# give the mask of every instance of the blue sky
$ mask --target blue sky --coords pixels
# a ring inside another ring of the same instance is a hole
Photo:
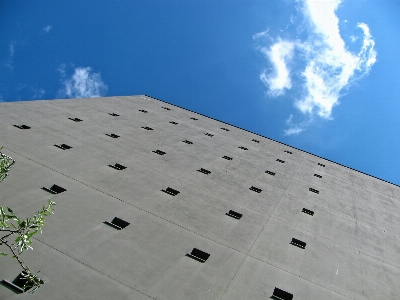
[[[400,185],[400,143],[399,139],[400,89],[400,0],[331,0],[199,1],[116,1],[89,0],[69,1],[25,1],[0,1],[0,101],[4,101],[146,94],[260,134],[391,182]]]

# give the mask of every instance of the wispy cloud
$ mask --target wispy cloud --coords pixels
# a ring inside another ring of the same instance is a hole
[[[358,23],[357,28],[363,32],[362,36],[351,36],[352,41],[362,38],[363,42],[361,48],[357,53],[349,51],[340,33],[339,22],[336,12],[342,0],[328,0],[324,1],[306,0],[301,0],[299,10],[305,19],[308,32],[306,39],[300,40],[295,38],[283,40],[278,38],[272,45],[260,48],[266,56],[272,66],[273,71],[269,73],[265,71],[261,73],[260,79],[268,87],[270,96],[281,96],[295,84],[297,97],[294,101],[295,107],[309,120],[295,125],[290,118],[290,128],[285,131],[285,135],[297,134],[305,130],[314,116],[318,116],[324,119],[331,119],[332,108],[339,104],[339,99],[343,90],[348,88],[353,82],[369,72],[376,59],[377,53],[374,49],[375,43],[370,33],[368,25],[364,23]],[[297,68],[292,70],[287,67],[287,62],[292,59],[296,62]],[[291,81],[292,77],[300,78],[295,83]],[[293,57],[294,49],[298,52],[298,57]],[[289,21],[293,23],[293,18]]]
[[[47,33],[49,33],[52,28],[52,26],[48,25],[44,27],[43,30],[44,31]]]
[[[9,56],[7,60],[3,63],[5,67],[6,67],[11,71],[15,70],[14,69],[14,61],[15,49],[16,41],[14,40],[10,42],[8,46],[9,54]]]
[[[45,94],[45,90],[42,88],[32,88],[32,90],[33,94],[32,99],[42,99]]]
[[[90,67],[79,67],[74,69],[74,73],[69,77],[67,75],[67,68],[64,63],[59,69],[61,76],[61,82],[63,86],[59,91],[59,97],[78,98],[90,98],[102,96],[106,94],[108,89],[107,85],[103,82],[100,73],[94,73]]]

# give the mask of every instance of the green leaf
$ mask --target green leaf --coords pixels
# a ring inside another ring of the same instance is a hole
[[[14,214],[14,213],[8,206],[7,209],[9,212]]]
[[[3,256],[7,256],[8,254],[1,252],[0,251],[0,255]]]

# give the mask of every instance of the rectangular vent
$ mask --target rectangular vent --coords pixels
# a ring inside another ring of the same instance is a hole
[[[154,130],[152,128],[145,126],[147,127],[142,127],[143,129],[148,130]]]
[[[153,152],[160,155],[164,155],[167,153],[160,150],[154,150],[156,151],[151,151]]]
[[[243,215],[232,210],[231,210],[227,213],[225,214],[235,219],[239,219],[237,220],[241,219],[242,216]]]
[[[207,175],[211,173],[212,172],[205,169],[201,168],[202,169],[196,170],[202,173]]]
[[[237,147],[243,150],[248,150],[248,148],[241,146],[239,147]]]
[[[65,144],[58,144],[60,145],[55,144],[54,146],[55,146],[63,150],[65,150],[73,148],[73,147],[70,146]]]
[[[170,195],[175,196],[180,193],[180,192],[176,190],[169,187],[167,189],[163,190],[162,191]]]
[[[285,161],[279,159],[275,160],[281,163],[285,163]]]
[[[204,263],[209,258],[210,254],[207,253],[196,248],[193,248],[193,249],[190,254],[185,255],[192,258],[202,263]]]
[[[20,129],[29,129],[32,128],[26,125],[12,125]]]
[[[81,122],[82,120],[78,118],[67,118],[75,122]]]
[[[182,142],[189,144],[193,144],[194,143],[188,140],[183,140]]]
[[[139,110],[140,112],[147,113],[147,111],[145,110]]]
[[[325,165],[324,164],[318,163],[319,166],[325,167]]]
[[[115,134],[105,134],[108,136],[114,138],[118,138],[121,137]]]
[[[322,176],[317,174],[314,174],[315,177],[322,178]]]
[[[283,152],[290,154],[292,154],[292,152],[286,150]]]
[[[251,190],[258,193],[261,193],[262,189],[257,188],[253,186],[249,188]]]
[[[270,175],[275,176],[275,173],[267,170],[268,171],[264,172]]]
[[[203,133],[208,136],[213,137],[213,134],[207,133]]]
[[[257,143],[261,143],[259,142],[261,141],[254,139],[252,141]]]
[[[113,113],[109,113],[109,115],[116,117],[120,116],[120,115]]]
[[[317,194],[319,194],[319,191],[315,189],[311,188],[309,188],[309,191],[313,192]]]
[[[112,222],[106,221],[104,223],[113,227],[119,230],[121,230],[130,225],[130,223],[117,217],[113,217],[115,218],[111,221]]]
[[[232,160],[232,158],[227,156],[225,156],[221,157],[227,160]]]
[[[302,212],[312,216],[314,215],[314,212],[305,208],[304,209],[303,207]]]
[[[120,164],[116,163],[115,165],[108,165],[108,166],[117,170],[121,170],[126,169],[126,167]]]
[[[285,291],[275,287],[273,294],[271,297],[271,299],[280,300],[292,300],[293,298],[293,294],[289,293]]]
[[[220,128],[225,131],[229,131],[229,129],[225,128]]]
[[[306,243],[297,239],[293,238],[292,237],[292,241],[289,243],[300,248],[305,249],[306,245]]]
[[[166,107],[161,107],[166,110],[172,110],[170,108]]]
[[[193,117],[189,119],[195,120],[197,120],[199,119]]]
[[[177,125],[179,123],[172,121],[168,122],[172,124],[174,125]]]
[[[54,194],[58,194],[66,191],[67,190],[55,184],[50,188],[43,187],[42,189],[50,193]]]

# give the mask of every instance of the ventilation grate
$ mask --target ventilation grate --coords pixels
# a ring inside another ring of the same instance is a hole
[[[313,216],[314,214],[314,212],[305,208],[303,208],[302,211],[303,213]]]
[[[166,110],[172,110],[170,108],[166,107],[161,107]]]
[[[319,166],[325,167],[325,165],[324,164],[318,163]]]
[[[227,160],[232,160],[232,158],[227,156],[225,156],[221,157]]]
[[[109,115],[116,117],[120,116],[120,115],[113,113],[109,113]]]
[[[202,169],[196,170],[202,173],[207,175],[211,173],[211,171],[201,168]]]
[[[113,217],[115,218],[111,221],[112,222],[106,221],[104,223],[113,227],[119,230],[121,230],[130,225],[130,223],[117,217]]]
[[[309,192],[310,191],[314,193],[319,194],[319,191],[315,189],[311,188],[309,188]]]
[[[241,146],[237,148],[244,150],[248,150],[248,148]]]
[[[147,127],[142,127],[143,129],[148,130],[154,130],[152,128],[145,126]]]
[[[54,146],[55,146],[63,150],[65,150],[73,148],[73,147],[70,146],[65,144],[58,144],[60,145],[55,144]]]
[[[300,248],[305,249],[306,245],[306,243],[297,239],[293,238],[292,237],[292,242],[291,240],[290,244],[296,246]]]
[[[143,113],[147,113],[147,111],[145,110],[138,110]]]
[[[178,125],[178,123],[173,121],[168,122],[174,125]]]
[[[292,154],[292,152],[286,150],[283,152],[290,154]]]
[[[180,193],[180,192],[176,190],[169,187],[167,189],[163,190],[162,191],[170,195],[175,196]]]
[[[81,122],[82,120],[78,118],[67,118],[75,122]]]
[[[315,177],[322,178],[322,176],[317,174],[314,174]]]
[[[66,191],[67,190],[55,184],[53,186],[49,188],[43,187],[42,189],[50,193],[54,194],[58,194]]]
[[[160,150],[154,150],[156,151],[151,151],[159,155],[164,155],[167,153]]]
[[[121,137],[115,134],[105,134],[108,136],[114,138],[118,138]]]
[[[275,173],[267,170],[267,171],[264,172],[270,175],[275,176]]]
[[[251,190],[258,193],[261,193],[262,189],[257,188],[253,186],[249,188]]]
[[[279,159],[275,160],[281,163],[285,163],[285,161]]]
[[[190,254],[185,255],[192,258],[202,263],[204,263],[210,256],[211,255],[207,253],[196,248],[193,248],[193,249]]]
[[[253,142],[260,143],[260,141],[255,139],[252,139]]]
[[[241,219],[242,215],[242,214],[239,213],[232,210],[229,210],[229,212],[225,214],[235,219],[239,219],[237,220]]]
[[[293,294],[289,293],[285,291],[275,287],[273,294],[271,297],[271,299],[280,300],[292,300],[293,298]]]
[[[225,128],[220,128],[225,131],[229,131],[229,129]]]
[[[183,140],[182,142],[189,144],[193,144],[194,143],[188,140]]]
[[[20,129],[29,129],[32,128],[26,125],[12,125]]]
[[[116,163],[115,165],[108,165],[108,166],[117,170],[122,170],[126,169],[126,167],[120,164]]]
[[[207,136],[213,137],[213,134],[207,133],[203,133]]]

